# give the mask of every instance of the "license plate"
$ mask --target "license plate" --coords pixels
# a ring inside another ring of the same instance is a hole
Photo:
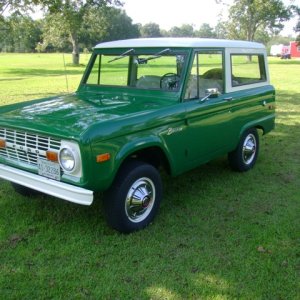
[[[56,180],[60,180],[61,175],[60,166],[59,164],[51,161],[43,160],[38,160],[38,174],[42,176]]]

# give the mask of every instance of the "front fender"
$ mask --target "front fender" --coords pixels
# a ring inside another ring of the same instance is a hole
[[[154,147],[159,148],[163,153],[169,164],[171,173],[172,173],[172,167],[174,164],[170,155],[170,152],[167,145],[163,139],[159,136],[153,135],[146,135],[148,136],[141,137],[134,139],[127,143],[121,148],[116,157],[116,161],[118,165],[118,170],[120,166],[121,166],[125,159],[133,155],[135,152]]]
[[[164,154],[169,164],[171,173],[173,164],[172,159],[169,154],[168,147],[160,137],[159,135],[149,135],[149,133],[142,136],[140,132],[138,137],[134,136],[134,135],[119,137],[112,140],[100,142],[92,145],[92,154],[94,162],[92,167],[90,180],[92,181],[93,190],[97,191],[102,191],[108,189],[112,183],[123,162],[129,157],[133,155],[136,152],[144,149],[156,147],[160,149]],[[110,156],[110,160],[101,163],[97,163],[96,160],[97,155],[103,154],[108,152]]]

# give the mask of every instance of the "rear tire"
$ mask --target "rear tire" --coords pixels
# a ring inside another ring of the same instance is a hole
[[[244,132],[236,149],[228,154],[229,163],[232,169],[236,171],[243,172],[247,171],[254,167],[258,156],[259,150],[259,139],[257,131],[254,127]]]
[[[104,201],[104,209],[107,222],[111,227],[123,233],[130,233],[144,228],[152,222],[159,208],[162,197],[162,183],[159,171],[151,165],[138,161],[129,161],[120,170],[113,184],[105,194]]]

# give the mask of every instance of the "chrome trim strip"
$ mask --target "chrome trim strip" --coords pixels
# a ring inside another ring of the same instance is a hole
[[[2,178],[27,187],[41,192],[64,200],[83,205],[91,205],[93,201],[93,191],[71,185],[63,182],[57,181],[21,170],[4,165],[0,163],[0,178]]]

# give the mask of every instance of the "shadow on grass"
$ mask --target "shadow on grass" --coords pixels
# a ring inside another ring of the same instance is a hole
[[[23,78],[17,78],[13,77],[15,78],[4,78],[6,79],[1,78],[0,81],[0,82],[3,81],[16,81],[25,79]]]
[[[295,59],[285,60],[279,58],[277,59],[272,59],[270,60],[269,58],[268,63],[270,65],[277,65],[275,64],[282,65],[300,65],[300,61],[299,59]]]
[[[287,104],[300,105],[300,93],[292,93],[288,91],[280,90],[276,95],[278,101],[282,103],[283,105]],[[300,113],[300,111],[296,111],[299,113]]]
[[[71,75],[79,75],[83,74],[84,70],[83,68],[81,69],[67,69],[66,71],[62,69],[56,69],[52,70],[46,69],[41,69],[37,68],[33,69],[27,68],[10,68],[12,69],[8,69],[3,72],[4,74],[8,74],[16,76],[25,76],[29,77],[34,76],[41,76],[45,77],[50,76],[62,76],[66,74]],[[6,79],[1,79],[2,81],[9,80],[13,80],[10,78]],[[18,78],[19,81],[22,78]]]

